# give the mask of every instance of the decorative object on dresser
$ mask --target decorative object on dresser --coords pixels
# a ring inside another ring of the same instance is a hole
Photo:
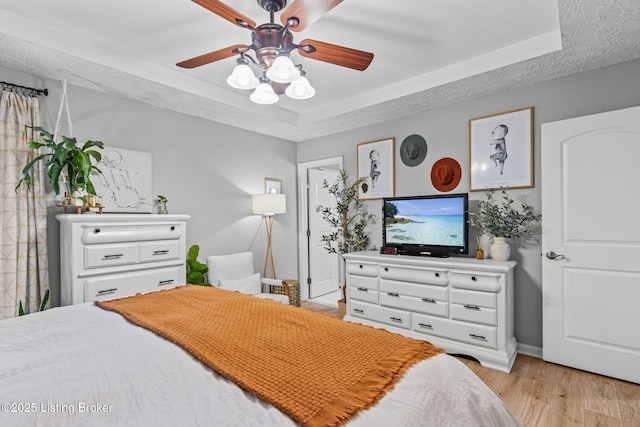
[[[394,146],[395,138],[389,138],[381,140],[357,144],[357,174],[358,180],[365,179],[358,185],[358,198],[364,200],[379,199],[385,197],[393,197],[395,193],[394,173],[395,155],[395,151]]]
[[[282,214],[286,213],[286,197],[284,194],[270,193],[252,195],[252,213],[262,215],[265,225],[267,236],[267,244],[265,260],[263,272],[263,277],[276,278],[275,266],[272,247],[272,232],[275,214]],[[269,276],[266,275],[269,271]]]
[[[24,182],[30,188],[31,179],[30,170],[39,161],[45,162],[50,185],[57,196],[62,191],[67,194],[61,202],[65,206],[82,205],[86,204],[81,200],[71,200],[82,191],[87,194],[96,195],[96,191],[90,176],[91,172],[102,173],[92,162],[92,158],[98,163],[103,155],[95,149],[103,149],[103,142],[88,140],[80,148],[76,139],[62,136],[62,142],[56,143],[54,135],[41,127],[32,128],[39,132],[44,142],[32,141],[26,143],[30,149],[37,150],[46,147],[49,151],[39,155],[26,164],[22,170],[22,178],[19,182],[17,188]]]
[[[358,197],[359,186],[367,180],[363,176],[350,184],[348,173],[345,169],[339,171],[339,179],[332,183],[325,180],[323,185],[335,199],[335,206],[327,206],[317,205],[316,210],[321,213],[322,217],[334,230],[330,234],[322,235],[321,240],[324,244],[327,251],[342,256],[348,252],[359,251],[366,249],[371,239],[365,231],[368,224],[375,222],[375,215],[367,213],[364,201]],[[342,298],[338,301],[341,316],[346,312],[346,281],[342,288]]]
[[[265,178],[265,193],[270,194],[278,194],[282,193],[282,181],[277,179],[271,178]]]
[[[186,225],[189,215],[151,215],[117,214],[95,216],[70,214],[55,216],[60,221],[61,263],[61,305],[69,305],[98,300],[102,300],[150,292],[186,284]]]
[[[161,195],[158,195],[157,197],[160,204],[161,204],[160,211],[159,213],[162,214],[168,214],[168,211],[167,206],[168,200],[165,196]]]
[[[347,262],[347,315],[344,319],[382,328],[418,339],[425,339],[453,354],[461,354],[475,357],[483,366],[509,373],[515,360],[517,343],[514,335],[513,272],[516,262],[498,262],[468,258],[450,258],[446,260],[398,255],[392,256],[363,251],[343,255]]]
[[[212,286],[224,289],[252,295],[259,298],[267,298],[287,304],[294,305],[290,298],[290,292],[288,283],[286,281],[269,278],[260,278],[260,274],[254,271],[253,252],[242,252],[232,254],[207,256],[206,261],[209,271],[209,279]],[[273,287],[279,287],[283,289],[284,293],[279,291],[273,292]]]
[[[199,255],[200,249],[198,245],[192,245],[188,251],[186,261],[186,283],[195,285],[208,286],[212,285],[207,280],[207,275],[208,269],[207,265],[200,262],[196,259]]]
[[[533,177],[533,107],[532,107],[476,118],[469,120],[469,160],[470,191],[482,191],[488,188],[497,189],[502,187],[519,188],[530,188],[534,186]]]
[[[521,210],[517,209],[514,205],[514,201],[507,193],[507,188],[502,188],[502,202],[500,203],[494,199],[495,190],[491,189],[486,191],[487,199],[479,202],[478,212],[469,212],[469,223],[479,229],[482,233],[491,235],[494,239],[491,245],[491,257],[497,261],[507,261],[510,257],[511,248],[506,238],[522,239],[531,235],[539,225],[541,220],[541,214],[531,205],[521,202]]]

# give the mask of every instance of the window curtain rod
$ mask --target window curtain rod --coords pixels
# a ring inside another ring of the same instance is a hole
[[[33,96],[37,96],[41,95],[48,96],[48,89],[40,89],[32,88],[11,83],[0,81],[0,85],[3,90],[7,90],[16,92],[24,95]]]

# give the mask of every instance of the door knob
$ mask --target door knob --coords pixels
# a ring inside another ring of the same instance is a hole
[[[553,251],[550,251],[546,253],[546,257],[551,260],[562,260],[566,258],[565,256],[561,254],[557,254]]]

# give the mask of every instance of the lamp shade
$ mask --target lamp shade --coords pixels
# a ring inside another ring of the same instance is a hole
[[[278,97],[272,88],[269,84],[265,82],[261,82],[250,96],[250,100],[255,103],[262,104],[272,104],[278,102]]]
[[[233,72],[227,79],[227,84],[235,88],[240,89],[255,89],[260,83],[258,79],[254,74],[250,67],[246,64],[240,63],[235,68]]]
[[[286,95],[294,99],[307,99],[313,97],[315,94],[315,90],[310,84],[307,78],[303,76],[301,76],[287,87],[285,91]]]
[[[285,56],[278,56],[273,63],[271,67],[267,70],[266,75],[270,80],[280,83],[289,83],[299,78],[300,76],[300,72],[295,66],[289,57]]]
[[[283,194],[258,194],[252,196],[252,213],[255,214],[270,215],[286,213],[286,196]]]

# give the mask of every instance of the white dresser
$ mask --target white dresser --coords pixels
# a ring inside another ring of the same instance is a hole
[[[410,337],[427,340],[451,354],[460,354],[475,357],[483,366],[510,373],[516,354],[517,343],[514,335],[513,316],[513,271],[516,261],[502,262],[455,257],[444,259],[381,254],[363,251],[343,255],[347,263],[347,314],[344,319],[383,328]]]
[[[175,287],[186,283],[186,223],[190,216],[186,215],[106,214],[65,214],[56,216],[60,223],[61,269],[61,305],[69,305],[98,300],[110,299]]]

